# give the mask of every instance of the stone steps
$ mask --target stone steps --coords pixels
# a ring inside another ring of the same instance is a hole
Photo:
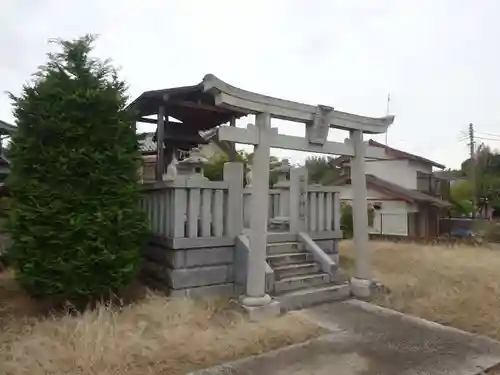
[[[282,243],[274,243],[268,244],[267,249],[267,254],[269,255],[273,255],[289,253],[304,252],[305,248],[303,244],[302,243],[292,242],[284,242]]]
[[[315,273],[313,274],[309,274],[284,278],[275,282],[274,290],[277,294],[286,292],[291,291],[324,285],[326,285],[330,282],[329,275],[325,273]]]
[[[285,242],[281,243],[274,243],[268,244],[267,251],[267,262],[273,270],[275,278],[274,287],[274,293],[273,297],[279,301],[282,310],[286,310],[297,309],[325,302],[344,299],[348,297],[350,293],[350,287],[348,283],[338,284],[332,282],[329,274],[322,272],[319,263],[315,262],[312,253],[308,252],[302,243],[298,242]]]
[[[312,253],[304,252],[293,252],[291,253],[286,253],[271,255],[267,256],[267,261],[271,267],[279,266],[284,265],[291,264],[304,263],[313,261]]]
[[[346,282],[345,284],[337,285],[333,284],[324,286],[314,287],[287,292],[274,296],[280,303],[280,307],[282,311],[304,308],[318,304],[327,302],[344,300],[350,296],[350,286]]]
[[[305,263],[293,264],[288,264],[275,267],[272,267],[274,271],[277,280],[281,280],[284,278],[315,273],[320,271],[319,265],[315,262],[303,262]]]

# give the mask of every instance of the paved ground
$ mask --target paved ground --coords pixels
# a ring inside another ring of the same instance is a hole
[[[352,300],[340,303],[327,304],[302,311],[310,318],[331,331],[331,333],[319,339],[273,352],[195,373],[199,375],[228,374],[237,375],[248,375],[252,374],[269,375],[397,375],[421,374],[438,375],[448,374],[459,375],[482,374],[484,370],[500,362],[500,343],[490,339],[473,335],[465,332],[401,314],[366,303]]]

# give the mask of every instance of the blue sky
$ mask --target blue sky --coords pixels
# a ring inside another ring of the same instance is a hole
[[[458,138],[472,121],[480,132],[500,134],[500,53],[498,49],[500,2],[492,0],[416,1],[377,0],[283,1],[176,1],[92,0],[68,3],[57,0],[0,0],[0,90],[17,93],[37,67],[45,61],[45,53],[54,48],[46,43],[50,37],[74,38],[87,33],[98,33],[100,37],[96,45],[96,55],[111,58],[121,69],[121,74],[130,84],[132,98],[147,90],[198,83],[206,73],[212,73],[230,84],[253,91],[307,103],[331,105],[340,110],[372,116],[384,116],[387,96],[391,92],[390,112],[397,117],[388,134],[389,145],[438,161],[450,167],[458,167],[467,154],[467,145]],[[8,95],[0,94],[0,119],[13,121]],[[282,133],[303,134],[303,126],[275,121]],[[294,161],[303,160],[305,154],[276,151],[277,156],[288,156]],[[500,147],[500,141],[485,141],[493,147]],[[333,138],[343,139],[345,135],[334,133]]]

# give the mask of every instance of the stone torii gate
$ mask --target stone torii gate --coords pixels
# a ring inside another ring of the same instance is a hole
[[[245,295],[240,299],[243,306],[249,309],[260,309],[270,305],[271,299],[265,292],[265,271],[267,240],[268,187],[270,147],[317,153],[352,156],[351,176],[353,189],[353,207],[354,241],[356,261],[356,275],[351,281],[352,292],[357,296],[366,297],[370,296],[371,273],[368,237],[367,195],[364,158],[384,159],[383,151],[378,148],[366,147],[363,141],[363,133],[372,134],[385,133],[394,120],[394,116],[371,118],[337,111],[328,106],[313,106],[263,95],[243,90],[230,85],[209,74],[203,80],[204,91],[213,94],[216,107],[256,114],[256,123],[245,128],[229,127],[221,127],[218,132],[218,140],[253,145],[254,151],[252,170],[252,211],[249,240],[250,248]],[[271,128],[271,117],[306,124],[306,137],[281,135],[276,128]],[[344,143],[327,141],[329,128],[336,128],[349,131],[349,137]]]

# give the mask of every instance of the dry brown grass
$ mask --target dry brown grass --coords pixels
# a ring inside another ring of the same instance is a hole
[[[500,246],[490,246],[482,248],[468,247],[424,246],[419,245],[383,242],[372,242],[374,277],[390,289],[390,293],[379,298],[376,302],[387,307],[471,332],[486,335],[500,340]],[[341,246],[341,261],[348,269],[353,267],[353,242],[343,242]]]
[[[141,302],[119,309],[101,306],[93,311],[88,311],[78,316],[63,315],[42,317],[36,303],[21,293],[13,281],[11,273],[2,273],[0,277],[0,374],[13,375],[77,374],[107,375],[114,374],[181,374],[198,369],[310,339],[324,333],[321,329],[295,312],[260,323],[251,323],[227,301],[215,301],[169,300],[161,296],[150,293]]]

